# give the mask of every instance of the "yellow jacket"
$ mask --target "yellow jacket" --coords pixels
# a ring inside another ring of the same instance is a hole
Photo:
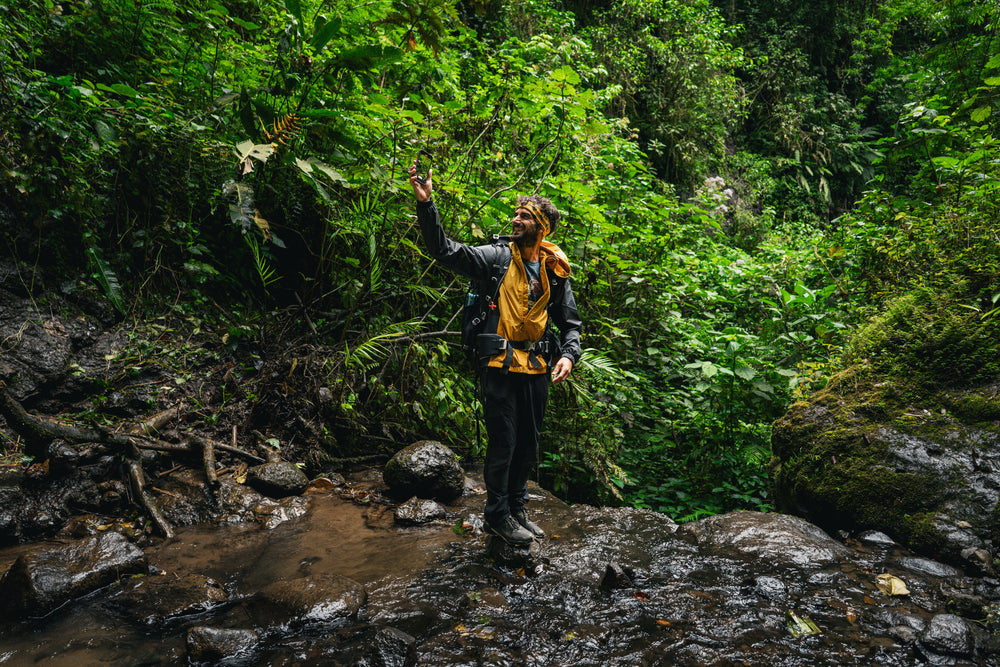
[[[497,299],[499,311],[499,324],[496,333],[510,341],[538,341],[544,336],[548,319],[547,307],[551,293],[551,281],[548,275],[550,271],[562,278],[566,278],[571,274],[567,257],[558,246],[543,240],[541,247],[540,281],[543,287],[543,293],[532,305],[529,300],[530,287],[520,251],[516,243],[510,242],[512,254],[510,266],[502,282]],[[547,371],[545,360],[540,357],[541,365],[535,369],[531,367],[528,360],[529,353],[525,350],[514,349],[509,372],[540,374]],[[489,360],[488,367],[503,368],[505,356],[502,352]]]

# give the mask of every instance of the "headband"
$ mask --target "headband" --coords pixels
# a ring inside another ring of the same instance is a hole
[[[534,219],[542,232],[542,237],[547,236],[551,230],[551,226],[548,218],[538,205],[528,199],[521,207],[527,209]]]

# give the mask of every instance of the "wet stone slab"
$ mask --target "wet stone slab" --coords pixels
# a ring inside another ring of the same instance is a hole
[[[147,547],[148,562],[167,573],[197,573],[216,580],[230,597],[192,618],[165,615],[158,626],[109,603],[120,593],[108,590],[66,607],[33,626],[15,624],[0,631],[0,652],[33,662],[54,657],[89,665],[126,657],[148,664],[182,664],[198,655],[240,664],[309,665],[573,665],[766,665],[770,667],[953,664],[1000,666],[981,608],[1000,603],[1000,582],[934,567],[927,558],[880,539],[873,542],[858,535],[836,539],[794,516],[740,512],[682,525],[649,510],[568,506],[532,485],[529,513],[548,534],[514,559],[497,558],[481,524],[482,486],[468,484],[465,496],[444,505],[451,522],[399,527],[391,517],[401,501],[379,496],[380,478],[372,476],[352,478],[324,493],[311,493],[308,511],[267,531],[261,525],[180,527],[176,538]],[[883,572],[902,579],[910,594],[887,595],[875,583]],[[815,625],[816,633],[793,636],[786,623],[790,613]]]

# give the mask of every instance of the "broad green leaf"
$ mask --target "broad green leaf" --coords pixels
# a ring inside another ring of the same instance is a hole
[[[341,19],[332,19],[324,24],[317,30],[310,41],[311,46],[317,51],[323,49],[334,35],[340,31],[341,23]]]
[[[757,375],[757,371],[753,368],[749,367],[742,367],[735,370],[735,374],[739,377],[745,380],[751,380]]]
[[[319,171],[333,181],[347,187],[349,182],[338,172],[324,163],[314,158],[308,158],[306,161],[296,157],[295,162],[297,167],[306,174],[312,175],[315,171]]]
[[[980,123],[986,120],[990,115],[992,110],[990,106],[985,106],[977,109],[971,112],[970,116],[973,122]]]
[[[567,65],[553,71],[551,74],[552,79],[556,81],[568,83],[572,85],[578,85],[580,82],[580,77],[572,68]]]
[[[251,140],[246,140],[236,146],[237,154],[241,162],[248,158],[254,158],[264,163],[274,152],[274,147],[270,144],[254,144]]]

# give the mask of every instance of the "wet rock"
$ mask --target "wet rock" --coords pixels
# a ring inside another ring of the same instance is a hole
[[[779,600],[785,598],[787,594],[787,586],[780,580],[774,577],[766,576],[760,576],[755,579],[754,592],[761,597],[770,600]]]
[[[938,614],[931,618],[930,622],[920,635],[918,646],[927,658],[933,662],[936,656],[944,656],[965,658],[971,657],[975,649],[975,640],[972,630],[966,621],[957,615],[949,614]]]
[[[369,646],[368,658],[372,667],[414,667],[417,663],[416,638],[398,629],[388,627],[378,630]]]
[[[21,489],[16,487],[0,486],[0,544],[10,544],[18,542],[22,534],[20,517],[16,509],[25,505],[25,497]]]
[[[600,582],[600,587],[607,590],[614,589],[625,589],[634,587],[634,572],[629,568],[625,568],[617,563],[610,563],[607,566],[604,574]]]
[[[259,591],[253,597],[249,610],[253,619],[260,627],[269,629],[307,624],[320,623],[325,625],[342,623],[355,618],[367,599],[367,592],[362,585],[349,578],[333,574],[323,574],[291,580],[274,582]]]
[[[890,547],[896,544],[894,540],[883,532],[872,530],[861,532],[858,538],[861,542],[869,545],[881,547]]]
[[[465,602],[469,608],[480,609],[488,608],[495,609],[502,609],[508,607],[508,601],[502,592],[493,587],[485,587],[477,591],[467,593]]]
[[[901,567],[914,572],[935,577],[955,577],[961,574],[960,570],[933,560],[919,557],[905,556],[899,558],[897,561]]]
[[[989,551],[983,548],[968,547],[960,552],[960,556],[968,565],[969,570],[982,574],[995,574],[995,570],[992,557]]]
[[[247,484],[264,495],[274,498],[281,498],[302,494],[309,485],[309,480],[305,473],[292,463],[283,461],[276,461],[255,466],[248,471],[247,478]]]
[[[222,478],[214,491],[208,488],[201,473],[191,470],[184,470],[172,474],[160,483],[170,494],[157,499],[161,510],[168,521],[175,525],[192,525],[215,522],[224,525],[253,522],[272,528],[286,521],[303,515],[308,510],[308,498],[299,496],[290,496],[277,501],[266,497],[247,485],[240,484],[229,478]]]
[[[892,389],[894,382],[860,380],[849,372],[807,400],[792,405],[784,417],[776,422],[772,440],[774,455],[772,494],[779,507],[814,520],[829,529],[844,528],[883,531],[894,536],[903,546],[973,571],[987,571],[990,566],[980,558],[970,561],[962,553],[990,552],[995,546],[995,508],[1000,500],[1000,436],[992,425],[994,417],[983,419],[983,406],[995,411],[998,386],[936,392],[926,398],[934,407],[901,403]]]
[[[225,601],[228,597],[221,585],[211,578],[198,574],[188,574],[178,577],[166,574],[130,578],[123,581],[121,585],[122,592],[116,603],[137,621],[149,625],[159,625],[168,620],[178,617],[203,612]]]
[[[533,568],[538,559],[540,552],[538,541],[532,541],[526,544],[514,545],[508,543],[502,539],[493,535],[487,535],[486,540],[486,549],[487,555],[498,563],[511,568],[522,568],[529,569]]]
[[[250,630],[236,629],[224,629],[202,626],[198,626],[189,629],[186,636],[186,648],[188,657],[193,661],[200,662],[244,657],[251,654],[259,640],[258,634]]]
[[[816,526],[796,517],[782,514],[740,511],[711,517],[682,525],[677,533],[693,537],[702,549],[734,554],[746,558],[762,558],[784,567],[809,565],[820,566],[836,562],[849,555],[849,551]]]
[[[49,469],[51,473],[61,475],[70,472],[78,466],[81,458],[80,454],[77,449],[69,445],[64,440],[55,440],[48,445],[46,452],[46,457],[49,462]]]
[[[338,487],[343,485],[347,482],[344,476],[337,472],[329,471],[322,475],[331,482],[334,487]]]
[[[446,519],[447,515],[445,508],[435,501],[418,499],[415,495],[395,510],[394,516],[396,523],[409,526],[425,524],[433,521]]]
[[[261,499],[252,509],[253,519],[266,528],[271,529],[285,522],[304,515],[308,508],[308,499],[296,496],[292,496],[276,501],[266,498]]]
[[[981,619],[985,614],[985,610],[989,602],[984,596],[978,594],[973,590],[967,590],[942,582],[939,587],[940,591],[947,599],[947,606],[948,610],[966,618]]]
[[[57,534],[57,537],[62,538],[78,539],[99,534],[108,530],[121,534],[132,542],[140,543],[146,536],[142,529],[142,524],[116,517],[110,517],[92,514],[73,516],[66,522]]]
[[[452,451],[437,441],[419,441],[397,452],[386,465],[382,477],[393,495],[403,497],[415,496],[440,500],[446,502],[451,501],[461,496],[464,488],[464,474],[457,458]]]
[[[142,551],[118,533],[108,532],[67,545],[42,546],[18,557],[0,582],[0,598],[4,599],[9,613],[33,615],[42,615],[70,600],[79,597],[113,582],[126,575],[144,573],[147,568],[146,558]]]

